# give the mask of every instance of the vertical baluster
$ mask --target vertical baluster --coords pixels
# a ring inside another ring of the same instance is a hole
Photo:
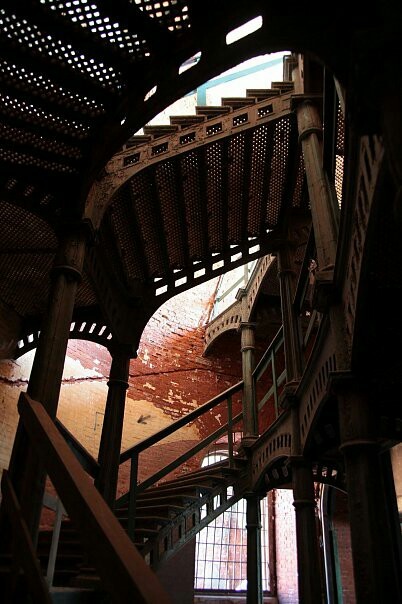
[[[46,581],[49,587],[51,587],[53,583],[54,573],[60,534],[62,518],[62,516],[65,511],[61,501],[58,497],[57,499],[54,523],[50,550],[47,568]]]
[[[227,400],[228,414],[228,445],[229,463],[229,467],[233,467],[233,436],[232,421],[233,417],[232,410],[232,396],[230,395]]]
[[[128,534],[132,541],[134,541],[135,526],[136,506],[137,489],[138,473],[138,459],[139,455],[138,452],[133,452],[131,457],[130,480],[130,489],[128,511]]]

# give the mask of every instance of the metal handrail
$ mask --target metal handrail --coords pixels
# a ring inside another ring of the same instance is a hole
[[[99,464],[85,448],[63,424],[56,418],[55,424],[60,433],[64,438],[69,447],[83,468],[91,477],[96,478],[99,471]]]
[[[120,464],[131,458],[133,452],[140,452],[155,444],[164,438],[170,435],[175,431],[201,416],[206,412],[212,409],[218,404],[222,402],[235,393],[241,390],[244,381],[240,381],[195,410],[185,415],[181,418],[147,438],[121,453],[120,458]]]
[[[233,465],[233,426],[241,421],[243,414],[232,416],[232,396],[243,389],[243,381],[240,381],[195,410],[187,414],[178,420],[123,452],[120,457],[120,464],[130,459],[130,486],[129,491],[115,502],[118,507],[128,503],[128,534],[134,540],[137,494],[144,490],[171,472],[227,432],[228,438],[229,465]],[[138,485],[139,454],[150,447],[188,424],[225,401],[227,402],[228,414],[228,422],[222,426],[157,472]]]

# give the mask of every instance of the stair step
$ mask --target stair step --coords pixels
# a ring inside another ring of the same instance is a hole
[[[151,515],[147,516],[136,514],[136,525],[146,528],[146,527],[157,530],[169,522],[169,519],[165,516]],[[123,508],[118,508],[115,512],[118,519],[121,524],[125,526],[128,520],[128,507],[121,507]]]
[[[255,98],[258,102],[274,97],[279,96],[280,94],[280,90],[278,89],[271,88],[269,89],[247,89],[246,92],[246,96]]]
[[[179,505],[183,505],[187,501],[195,501],[199,499],[198,495],[188,495],[186,496],[175,493],[165,495],[165,492],[160,493],[158,498],[155,493],[154,496],[149,495],[145,492],[140,494],[137,500],[137,507],[150,504],[154,506],[156,502],[158,505],[163,504],[171,505],[169,504]]]
[[[147,489],[141,493],[140,493],[139,497],[143,496],[147,498],[156,498],[162,495],[167,496],[171,495],[174,496],[179,496],[185,498],[193,499],[194,497],[198,498],[200,492],[209,492],[213,488],[210,486],[205,484],[189,483],[188,485],[176,486],[166,486],[162,484],[155,488]]]
[[[292,91],[294,87],[294,85],[293,81],[277,81],[275,82],[271,82],[271,87],[274,89],[278,89],[283,93]]]
[[[52,587],[50,591],[51,600],[56,604],[87,604],[97,603],[101,604],[110,602],[110,597],[105,594],[104,595],[99,592],[92,589],[86,588],[62,587]]]
[[[205,116],[208,119],[212,119],[219,116],[228,114],[231,110],[231,108],[227,106],[196,106],[196,114]]]
[[[135,510],[140,514],[145,515],[149,515],[147,514],[153,515],[155,514],[159,515],[158,512],[160,512],[167,515],[167,517],[171,517],[171,516],[179,513],[185,510],[186,507],[172,504],[162,504],[160,505],[144,506],[138,505]]]
[[[154,139],[172,134],[178,131],[178,125],[147,125],[143,127],[144,135],[151,135]]]
[[[226,97],[221,99],[223,107],[224,106],[228,106],[233,108],[234,110],[249,106],[253,104],[256,102],[255,98],[239,97]]]
[[[175,125],[183,127],[189,127],[187,126],[197,125],[206,120],[206,116],[199,114],[192,115],[176,116],[170,116],[170,121],[171,125]]]
[[[152,136],[151,135],[147,135],[143,134],[145,135],[134,135],[130,137],[126,143],[126,148],[130,148],[134,147],[148,143],[152,140]]]

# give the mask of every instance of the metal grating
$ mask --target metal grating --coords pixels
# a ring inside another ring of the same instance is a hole
[[[110,229],[111,229],[109,241],[116,241],[119,252],[118,257],[123,266],[123,272],[129,281],[134,279],[145,280],[145,268],[142,259],[142,244],[135,232],[134,215],[132,207],[132,202],[128,188],[124,188],[118,194],[109,212]],[[114,265],[118,265],[117,258],[113,262]]]
[[[245,169],[246,133],[242,132],[232,137],[229,142],[228,149],[228,231],[228,241],[232,244],[238,243],[242,240],[243,224],[243,204],[245,201],[243,198],[243,184],[244,180],[248,180],[248,175]]]
[[[344,172],[344,128],[345,126],[343,113],[339,101],[338,103],[337,120],[336,143],[335,168],[335,188],[338,200],[339,205],[341,205],[342,199],[343,174]]]
[[[293,201],[292,206],[296,208],[302,207],[303,202],[304,198],[304,194],[306,185],[305,175],[304,160],[303,155],[299,147],[299,155],[297,165],[297,174],[296,181],[293,194]]]
[[[108,16],[98,3],[96,3],[92,0],[78,0],[61,2],[60,0],[45,0],[51,9],[74,24],[78,24],[84,31],[89,31],[95,35],[94,43],[105,42],[125,51],[124,55],[133,55],[142,58],[150,55],[149,50],[143,37],[129,31],[126,26],[120,24],[116,18]]]
[[[104,107],[93,99],[91,99],[84,95],[75,92],[55,83],[49,78],[40,73],[36,73],[29,69],[15,64],[10,61],[0,60],[0,81],[14,90],[16,95],[30,94],[39,103],[49,103],[54,106],[62,109],[63,113],[80,113],[82,117],[92,118],[100,116],[105,112]]]
[[[281,208],[283,195],[287,173],[287,160],[289,149],[290,127],[290,118],[283,118],[275,123],[275,128],[273,138],[273,146],[270,170],[271,174],[270,183],[266,212],[266,220],[267,228],[273,228],[277,225],[279,214]]]
[[[222,145],[217,142],[206,146],[205,152],[206,156],[205,160],[207,168],[205,176],[206,180],[207,209],[208,223],[209,247],[210,252],[218,252],[222,250],[225,243],[222,237],[223,229],[223,211],[222,188],[223,182],[222,175],[224,159]]]
[[[189,256],[191,260],[199,260],[207,254],[207,250],[205,245],[205,228],[204,224],[206,221],[204,201],[202,197],[202,189],[199,184],[200,182],[200,172],[201,151],[197,152],[193,151],[180,158],[182,185],[186,219],[187,235],[189,250]]]
[[[247,223],[249,236],[258,236],[265,221],[265,217],[263,214],[263,207],[267,194],[267,188],[269,183],[270,175],[267,171],[267,167],[271,162],[270,156],[273,137],[273,128],[269,125],[263,125],[254,130],[252,138],[252,148],[253,150],[251,164],[250,189],[248,215]]]
[[[12,119],[18,124],[26,124],[32,127],[39,126],[50,132],[61,133],[68,136],[72,139],[81,140],[85,139],[88,133],[88,127],[79,122],[72,122],[68,120],[44,111],[26,102],[16,98],[12,98],[8,95],[0,93],[0,113],[6,117]]]
[[[49,272],[53,264],[54,254],[50,253],[37,254],[28,252],[16,254],[2,252],[0,255],[0,298],[22,316],[39,314],[43,313],[46,307],[49,288]]]
[[[154,172],[150,170],[139,173],[137,178],[131,180],[131,188],[133,205],[137,218],[138,226],[144,246],[144,254],[148,267],[148,273],[153,278],[159,277],[165,274],[164,251],[163,231],[160,227],[160,209],[155,207],[155,187]]]
[[[187,0],[130,0],[130,3],[135,5],[150,18],[155,20],[170,31],[174,31],[178,32],[190,28],[190,23],[188,11],[188,4]]]
[[[182,211],[179,205],[179,199],[181,194],[178,190],[178,185],[177,181],[174,161],[166,161],[157,166],[155,172],[155,186],[158,196],[161,210],[164,232],[169,260],[170,269],[182,268],[187,265],[187,251],[181,227],[183,219]]]
[[[92,285],[88,276],[84,271],[83,276],[81,283],[79,284],[76,296],[76,307],[86,307],[98,304]]]
[[[28,53],[34,57],[41,57],[51,63],[57,63],[61,69],[77,71],[94,80],[99,86],[117,91],[124,85],[121,75],[114,67],[106,65],[83,51],[73,48],[72,44],[61,40],[55,35],[43,30],[34,23],[16,15],[12,12],[0,8],[0,27],[3,38],[15,43],[22,53]],[[78,1],[74,0],[74,4]]]

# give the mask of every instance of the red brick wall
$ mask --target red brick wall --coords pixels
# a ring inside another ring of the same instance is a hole
[[[204,403],[239,380],[241,376],[240,338],[238,334],[220,343],[208,358],[202,356],[204,347],[203,336],[212,296],[215,290],[215,282],[209,282],[174,298],[160,308],[147,325],[138,350],[138,358],[131,361],[125,416],[122,449],[129,447]],[[98,452],[106,399],[110,357],[106,349],[90,342],[71,340],[69,345],[58,412],[58,417],[96,458]],[[0,361],[0,469],[7,467],[18,418],[16,406],[19,392],[26,389],[33,353],[29,353],[17,361]],[[204,418],[166,439],[154,448],[151,453],[142,455],[140,471],[141,478],[151,474],[175,455],[184,450],[226,421],[225,409],[221,407],[206,414]],[[123,483],[127,482],[123,471]],[[200,464],[198,458],[192,463]]]
[[[343,604],[355,604],[356,601],[355,596],[352,558],[350,529],[348,511],[348,503],[347,496],[339,490],[335,490],[334,510],[332,522],[337,545],[339,565],[342,589]]]
[[[278,602],[281,604],[298,604],[297,565],[296,533],[295,526],[295,513],[293,505],[293,491],[289,489],[276,489],[275,506],[275,524],[276,558],[277,590]]]

